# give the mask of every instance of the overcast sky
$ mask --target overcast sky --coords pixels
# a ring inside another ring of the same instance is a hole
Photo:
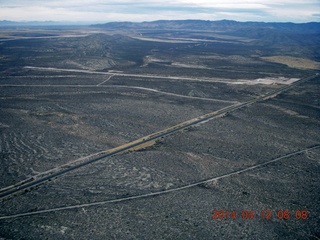
[[[167,20],[184,19],[192,19],[215,20],[227,19],[241,21],[289,22],[303,22],[320,21],[320,0],[0,0],[0,20],[23,21],[65,21],[99,23],[114,21],[150,21],[163,19]]]

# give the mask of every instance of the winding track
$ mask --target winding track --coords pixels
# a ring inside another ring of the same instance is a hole
[[[274,97],[279,94],[289,89],[298,84],[305,82],[314,78],[320,74],[316,73],[316,74],[302,79],[289,85],[283,87],[242,103],[232,105],[214,112],[209,113],[187,121],[161,131],[157,132],[134,141],[112,149],[93,155],[85,160],[80,162],[76,161],[56,168],[51,171],[46,172],[46,174],[40,174],[38,175],[16,184],[0,190],[0,200],[16,194],[22,191],[30,189],[38,185],[62,175],[66,173],[98,161],[104,158],[109,157],[129,151],[130,149],[142,147],[151,142],[174,133],[187,128],[206,121],[211,119],[219,117],[225,114],[255,103],[261,101]]]

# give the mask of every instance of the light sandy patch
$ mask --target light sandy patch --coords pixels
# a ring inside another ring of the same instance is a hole
[[[221,38],[213,40],[204,39],[198,38],[155,38],[136,36],[131,36],[132,38],[144,41],[160,42],[169,43],[195,43],[222,42],[234,43],[241,42],[248,42],[253,41],[250,39],[231,39],[228,37]],[[234,40],[238,40],[236,42],[232,41]]]
[[[151,63],[161,63],[170,62],[170,60],[166,60],[157,58],[152,56],[146,55],[148,56],[146,56],[143,58],[144,64],[139,67],[144,67]]]
[[[144,57],[144,64],[140,67],[144,67],[151,63],[163,63],[163,64],[167,63],[171,63],[172,64],[167,64],[168,67],[174,67],[191,68],[207,69],[211,69],[205,66],[194,64],[194,63],[192,64],[180,62],[172,62],[172,60],[168,59],[161,59],[153,56],[149,56],[149,55]]]
[[[147,142],[132,148],[129,150],[135,151],[142,150],[149,147],[154,146],[152,145],[156,144],[156,141],[149,141]]]
[[[244,84],[248,85],[263,84],[267,85],[278,84],[284,84],[286,85],[291,84],[299,80],[299,78],[292,78],[279,77],[275,78],[260,78],[253,80],[239,80],[235,82],[232,82],[232,84]]]
[[[272,56],[270,57],[262,57],[262,59],[266,61],[284,64],[292,68],[303,69],[312,69],[319,70],[320,68],[320,62],[319,62],[304,58],[300,58],[287,56]]]
[[[270,107],[278,110],[292,116],[297,116],[295,117],[307,119],[310,117],[300,114],[299,113],[292,110],[277,106],[276,105],[266,104],[266,105]]]
[[[191,64],[176,62],[175,62],[170,65],[176,67],[191,68],[206,69],[212,69],[205,66]]]
[[[176,39],[167,39],[155,38],[139,37],[135,36],[131,36],[132,38],[144,41],[160,42],[169,43],[192,43],[192,41]]]
[[[247,57],[239,55],[227,55],[229,56],[221,55],[203,55],[205,56],[200,56],[199,58],[207,60],[210,59],[216,60],[220,60],[232,62],[238,64],[257,64],[262,63],[262,61],[252,57]]]
[[[115,70],[108,70],[108,73],[123,73],[123,71]]]
[[[0,128],[9,128],[10,126],[6,124],[0,122]]]
[[[212,34],[212,36],[220,39],[231,40],[241,41],[246,42],[254,41],[256,39],[252,39],[244,37],[233,36],[229,35],[217,34]]]

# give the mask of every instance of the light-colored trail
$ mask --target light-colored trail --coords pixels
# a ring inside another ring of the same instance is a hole
[[[105,83],[110,80],[113,76],[114,75],[110,75],[107,79],[100,83],[95,86],[98,86],[103,85]]]
[[[198,97],[184,95],[167,92],[162,91],[150,88],[140,87],[134,86],[116,85],[109,85],[113,87],[125,88],[129,88],[142,90],[149,91],[162,94],[179,97],[193,99],[203,100],[208,101],[223,102],[227,103],[231,103],[235,104],[236,103],[240,103],[237,101],[233,101],[217,99],[210,98]]]

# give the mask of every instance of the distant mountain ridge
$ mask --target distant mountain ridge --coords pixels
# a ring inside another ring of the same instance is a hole
[[[221,20],[217,21],[201,20],[157,20],[159,21],[143,22],[108,22],[110,23],[92,25],[92,26],[101,28],[116,29],[118,28],[123,29],[150,29],[154,28],[161,29],[170,29],[174,30],[183,29],[189,29],[206,30],[210,29],[219,30],[235,30],[252,28],[269,29],[275,29],[284,31],[289,32],[297,32],[320,33],[320,22],[300,23],[282,23],[272,22],[268,23],[262,22],[240,22],[232,20]]]
[[[320,22],[300,23],[289,23],[241,22],[229,20],[214,21],[196,20],[161,20],[159,21],[137,23],[131,22],[113,22],[102,24],[92,25],[92,27],[100,28],[108,30],[126,30],[136,32],[145,36],[156,36],[160,38],[190,36],[194,33],[195,39],[201,36],[201,31],[206,32],[210,32],[240,38],[249,39],[248,45],[257,46],[263,46],[267,48],[272,48],[277,49],[279,55],[283,54],[294,53],[298,56],[304,56],[320,62],[320,56],[319,52],[320,46]],[[207,39],[207,35],[204,33],[205,39]],[[215,39],[214,35],[211,39]]]
[[[320,22],[298,23],[294,23],[286,22],[288,23],[278,22],[242,22],[231,20],[220,20],[216,21],[204,20],[156,20],[158,21],[142,22],[130,22],[126,21],[122,22],[110,22],[102,24],[94,24],[89,26],[110,29],[158,29],[177,30],[181,29],[188,30],[210,30],[234,31],[234,30],[255,28],[264,29],[274,29],[283,31],[288,32],[313,33],[320,33]],[[90,25],[85,23],[48,21],[23,21],[19,22],[15,21],[0,20],[0,27],[31,26],[49,26],[70,25],[68,26],[77,25]]]

